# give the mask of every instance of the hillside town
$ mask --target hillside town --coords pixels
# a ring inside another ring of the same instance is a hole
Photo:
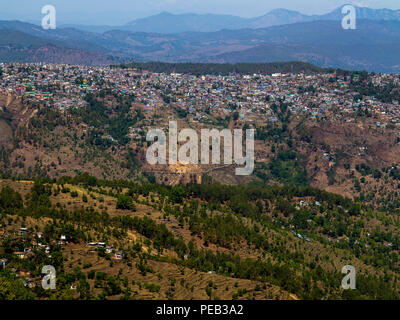
[[[339,74],[335,71],[330,73],[312,74],[285,74],[277,73],[269,75],[263,74],[242,75],[232,74],[225,76],[207,75],[197,76],[189,74],[166,73],[155,73],[144,70],[103,67],[45,64],[25,64],[17,63],[7,64],[1,63],[0,93],[22,97],[25,102],[32,104],[37,103],[62,110],[86,106],[85,96],[89,93],[94,94],[104,92],[132,95],[149,110],[158,111],[172,106],[184,111],[189,121],[207,122],[211,115],[223,117],[234,111],[238,113],[240,120],[255,124],[259,121],[277,122],[277,115],[271,106],[279,100],[288,103],[291,113],[305,115],[312,121],[329,117],[331,121],[351,122],[355,119],[352,115],[362,111],[374,115],[372,124],[378,128],[384,128],[388,125],[400,126],[400,108],[397,99],[386,103],[374,96],[361,96],[353,89],[359,80],[359,75],[348,76]],[[371,74],[368,79],[374,86],[381,87],[399,82],[399,75]]]
[[[397,161],[400,153],[399,76],[334,70],[315,73],[230,74],[226,75],[151,72],[139,68],[95,67],[73,65],[0,63],[1,127],[6,148],[0,151],[0,163],[4,167],[0,187],[0,236],[0,269],[27,298],[54,299],[206,299],[211,297],[236,300],[244,295],[243,287],[253,291],[251,299],[286,299],[294,294],[300,298],[341,297],[331,282],[331,270],[340,270],[343,261],[350,256],[366,273],[380,265],[390,276],[398,277],[400,238],[396,221],[399,211],[400,167]],[[232,164],[180,164],[154,165],[146,161],[144,150],[148,147],[145,131],[172,121],[195,128],[256,128],[254,175],[238,176]],[[58,269],[57,296],[52,296],[40,286],[42,275],[39,265],[51,265]],[[385,280],[377,277],[370,280],[380,296],[398,298],[397,285],[384,287]],[[290,274],[310,286],[314,283],[323,283],[324,291],[309,292],[286,284]],[[329,267],[318,267],[327,278],[308,277],[320,264],[322,252],[327,252],[323,262],[329,261]],[[262,285],[273,279],[268,274],[260,278],[258,266],[281,275],[272,283],[276,288]],[[305,268],[280,269],[282,262]],[[176,278],[184,280],[179,291],[172,285]],[[219,278],[220,286],[212,289],[209,283]],[[367,298],[372,294],[366,290],[361,296]],[[200,282],[203,290],[193,290]],[[281,253],[288,252],[288,261]]]

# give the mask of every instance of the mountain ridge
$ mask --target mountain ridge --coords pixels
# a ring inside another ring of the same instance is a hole
[[[389,73],[398,72],[400,33],[400,21],[388,20],[374,20],[358,19],[356,30],[344,30],[338,20],[321,20],[274,26],[266,28],[230,30],[226,29],[212,32],[199,32],[191,31],[180,33],[166,34],[143,32],[134,32],[114,29],[101,34],[70,28],[61,28],[46,31],[35,25],[17,21],[0,21],[0,30],[5,30],[2,35],[7,39],[6,33],[15,30],[37,37],[37,42],[41,43],[43,39],[58,41],[64,47],[105,56],[112,56],[116,58],[111,60],[99,58],[100,65],[107,61],[115,65],[117,59],[128,61],[132,60],[140,62],[153,61],[180,63],[184,62],[205,63],[234,63],[292,61],[308,62],[318,66]],[[61,57],[50,61],[64,61]],[[88,62],[73,60],[79,64]]]
[[[132,32],[153,32],[166,34],[188,32],[188,31],[207,32],[219,31],[224,29],[235,30],[248,28],[253,29],[303,22],[308,22],[322,20],[341,20],[343,17],[342,11],[343,5],[332,11],[321,15],[310,15],[304,14],[298,11],[281,8],[274,9],[262,15],[250,18],[246,18],[233,15],[207,13],[203,14],[191,13],[176,14],[164,11],[154,15],[130,21],[123,25],[117,26],[104,26],[89,25],[69,24],[64,26],[73,27],[85,31],[101,33],[117,29]],[[391,20],[400,21],[400,10],[384,9],[375,9],[364,7],[355,6],[358,19],[383,20]]]
[[[74,64],[97,65],[108,64],[118,62],[115,58],[99,52],[85,50],[78,45],[70,45],[66,42],[50,39],[42,38],[15,30],[0,30],[0,62],[35,62],[58,63]]]

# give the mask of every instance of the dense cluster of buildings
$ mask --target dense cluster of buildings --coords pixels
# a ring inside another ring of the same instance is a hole
[[[234,110],[238,112],[240,119],[251,122],[260,120],[273,122],[277,120],[277,116],[271,105],[280,100],[290,104],[291,113],[309,115],[310,119],[329,117],[343,121],[352,122],[351,114],[360,109],[366,110],[379,116],[379,121],[375,121],[376,127],[384,127],[391,122],[395,124],[400,123],[398,102],[384,103],[373,97],[364,97],[362,101],[355,99],[358,93],[351,90],[350,77],[329,73],[310,75],[305,74],[239,75],[220,76],[210,75],[199,76],[173,73],[169,74],[148,72],[143,70],[47,64],[1,64],[0,91],[23,97],[25,101],[43,103],[63,110],[72,107],[83,107],[86,103],[84,99],[86,94],[104,91],[135,95],[136,99],[145,106],[155,109],[167,108],[172,105],[185,111],[191,121],[206,121],[210,114],[222,116],[230,114]],[[398,75],[370,75],[375,86],[398,82]]]

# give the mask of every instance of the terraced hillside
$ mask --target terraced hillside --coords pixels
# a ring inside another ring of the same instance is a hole
[[[398,231],[399,223],[397,215],[384,214],[340,196],[308,187],[299,188],[279,187],[230,187],[219,185],[193,185],[170,187],[159,185],[142,185],[121,181],[102,181],[88,175],[82,175],[75,178],[64,177],[57,180],[25,181],[1,180],[0,200],[2,233],[0,255],[9,262],[0,275],[2,297],[53,299],[277,299],[338,299],[369,298],[398,299],[399,269],[398,257],[400,242]],[[57,290],[45,291],[40,288],[41,266],[49,264],[55,266],[57,273]],[[344,291],[340,285],[342,277],[341,268],[349,263],[357,268],[357,290]],[[25,279],[25,288],[18,279]]]

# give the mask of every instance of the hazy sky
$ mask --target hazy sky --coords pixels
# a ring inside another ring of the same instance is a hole
[[[273,9],[280,8],[292,9],[308,14],[318,14],[328,12],[344,4],[350,3],[375,8],[381,8],[400,9],[400,0],[361,0],[357,1],[347,0],[227,0],[0,0],[0,19],[8,20],[12,19],[41,20],[41,7],[48,4],[54,5],[57,10],[58,22],[70,23],[101,24],[122,24],[134,19],[151,15],[166,11],[173,13],[188,13],[186,12],[229,14],[245,17],[252,17],[261,15]]]

